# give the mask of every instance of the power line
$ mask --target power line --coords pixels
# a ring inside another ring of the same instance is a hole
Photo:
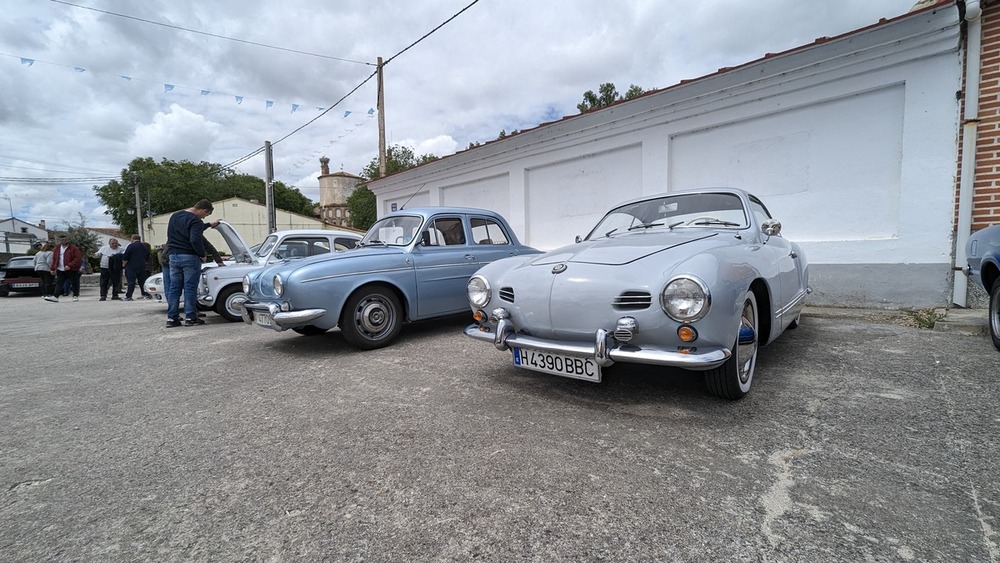
[[[245,44],[282,51],[338,61],[371,66],[375,66],[374,63],[336,57],[277,46],[246,40],[216,34],[192,29],[170,24],[100,9],[71,3],[61,0],[50,0],[51,2],[122,18],[159,26],[188,32]]]

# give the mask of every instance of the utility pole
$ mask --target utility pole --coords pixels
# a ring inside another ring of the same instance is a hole
[[[268,232],[273,233],[277,230],[276,225],[276,214],[273,190],[273,184],[274,176],[273,167],[272,146],[270,141],[265,141],[265,179],[266,183],[265,190],[265,203],[268,221]]]
[[[384,108],[383,62],[382,57],[377,57],[377,96],[378,118],[379,140],[378,159],[379,157],[379,171],[380,177],[386,176],[386,154],[385,131]]]
[[[135,215],[137,220],[137,233],[140,237],[140,242],[145,242],[143,231],[142,217],[141,200],[139,188],[139,180],[137,174],[133,174],[134,191],[136,204],[136,211]]]

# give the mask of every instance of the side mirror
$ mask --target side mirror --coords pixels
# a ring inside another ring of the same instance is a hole
[[[426,231],[426,230],[421,232],[421,245],[426,246],[430,246],[431,244],[431,240],[429,231]]]
[[[576,235],[575,237],[575,241],[576,243],[580,243],[583,239],[582,238],[580,235]]]
[[[770,219],[763,222],[761,229],[762,233],[769,237],[774,236],[779,236],[781,232],[782,227],[780,221]]]

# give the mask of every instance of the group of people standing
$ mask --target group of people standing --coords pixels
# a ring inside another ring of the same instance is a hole
[[[152,256],[149,244],[142,242],[140,235],[133,235],[131,243],[124,248],[113,238],[93,255],[100,258],[100,301],[107,301],[109,289],[113,300],[121,300],[122,283],[121,278],[124,272],[127,283],[124,301],[132,301],[135,288],[138,287],[143,299],[153,299],[151,295],[143,287],[152,270]],[[59,302],[60,295],[72,295],[72,301],[79,301],[80,279],[84,257],[82,251],[70,242],[67,235],[59,235],[55,247],[47,242],[35,256],[34,269],[42,277],[44,300],[51,302]]]
[[[197,290],[204,256],[210,256],[221,266],[223,261],[218,252],[203,236],[204,229],[218,226],[219,221],[204,223],[204,219],[214,211],[212,203],[204,198],[190,208],[176,212],[168,219],[167,240],[160,252],[159,259],[163,268],[164,290],[168,305],[166,327],[191,326],[204,324],[197,311]],[[122,248],[116,239],[112,239],[93,255],[100,258],[100,301],[106,301],[110,290],[112,300],[132,301],[134,291],[137,286],[145,299],[153,298],[143,287],[152,270],[151,247],[135,234],[130,244]],[[60,235],[56,247],[46,243],[35,256],[35,270],[40,273],[44,284],[44,300],[57,303],[62,294],[72,294],[74,301],[78,301],[80,288],[80,272],[84,256],[79,248],[70,243],[66,235]],[[122,272],[126,276],[127,288],[124,299],[120,297]],[[180,321],[180,294],[184,295],[184,322]]]

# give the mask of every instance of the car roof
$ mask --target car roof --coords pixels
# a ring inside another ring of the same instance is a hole
[[[420,215],[424,217],[437,214],[446,213],[485,215],[493,217],[502,217],[499,213],[487,209],[463,207],[445,206],[427,206],[423,207],[406,208],[386,214],[382,218],[391,216],[406,215]]]
[[[352,237],[360,239],[363,235],[363,233],[354,232],[335,229],[292,229],[288,230],[274,231],[267,236],[275,235],[280,237],[292,235],[337,236],[341,236]]]

